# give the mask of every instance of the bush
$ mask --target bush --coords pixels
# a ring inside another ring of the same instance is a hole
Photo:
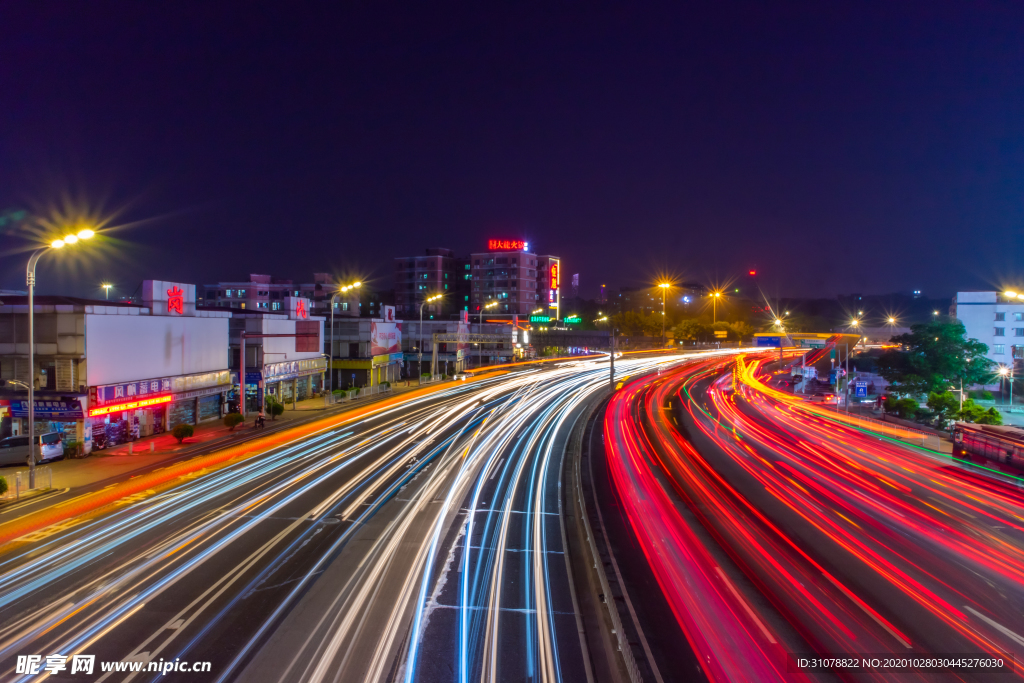
[[[391,387],[391,383],[388,381],[384,381],[380,383],[381,390],[382,389],[388,389]]]
[[[421,376],[422,379],[428,379],[428,381],[431,377],[430,373],[422,373]]]
[[[333,389],[332,394],[336,395],[340,395],[345,393],[345,389]]]
[[[353,387],[355,388],[351,388],[348,392],[349,398],[354,398],[358,395],[359,391],[359,387]]]
[[[5,477],[0,477],[0,496],[6,493],[8,489],[8,485],[7,481]]]
[[[886,396],[884,400],[883,407],[886,413],[894,414],[901,418],[908,419],[912,419],[919,409],[919,405],[917,401],[911,398],[897,399],[891,396]]]
[[[239,413],[230,413],[224,416],[223,423],[232,431],[240,424],[244,422],[244,417]]]
[[[1001,414],[994,407],[990,407],[987,411],[976,420],[976,424],[1001,425],[1003,421]]]
[[[968,394],[971,398],[980,400],[984,400],[988,401],[995,400],[991,392],[986,390],[975,390],[973,391],[969,391]]]
[[[282,415],[285,409],[283,404],[276,401],[270,401],[267,403],[266,410],[267,414],[269,414],[273,420],[278,416]]]
[[[192,437],[194,434],[194,429],[192,425],[186,424],[179,424],[172,429],[172,434],[177,440],[179,444],[186,438]]]

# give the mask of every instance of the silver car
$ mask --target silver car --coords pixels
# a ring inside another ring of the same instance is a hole
[[[8,437],[0,441],[0,466],[27,465],[30,452],[28,435]],[[39,446],[37,463],[49,460],[64,457],[64,446],[59,432],[50,432],[36,437]]]

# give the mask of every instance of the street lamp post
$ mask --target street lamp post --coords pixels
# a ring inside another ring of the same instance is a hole
[[[334,380],[333,371],[333,343],[334,321],[334,312],[335,298],[341,294],[349,291],[353,289],[361,287],[361,282],[357,281],[350,285],[340,286],[337,292],[332,295],[330,302],[330,323],[331,327],[330,342],[329,365],[331,400],[333,401]]]
[[[484,310],[492,308],[500,303],[496,301],[494,301],[480,307],[478,318],[478,326],[480,329],[480,334],[482,334],[482,315]],[[482,367],[482,342],[480,342],[478,346],[478,367]]]
[[[717,322],[717,302],[721,295],[721,292],[713,292],[713,324]]]
[[[419,325],[418,334],[419,338],[418,351],[418,372],[421,378],[422,374],[422,349],[423,337],[422,332],[423,312],[423,308],[426,303],[432,302],[441,299],[442,295],[438,294],[427,298],[420,304],[419,311]]]
[[[29,461],[29,488],[33,489],[35,485],[35,474],[36,452],[34,418],[34,386],[35,380],[34,357],[34,290],[36,278],[36,267],[39,260],[44,253],[50,249],[59,249],[67,245],[73,245],[82,240],[92,238],[95,233],[90,229],[84,229],[75,234],[69,234],[62,239],[53,240],[49,247],[44,247],[36,250],[31,255],[26,268],[26,276],[28,307],[28,361],[29,371],[28,394],[28,424],[30,456]]]
[[[658,285],[661,288],[663,296],[662,325],[662,343],[664,347],[665,341],[666,312],[666,301],[667,291],[670,286],[670,283],[662,283]]]
[[[102,284],[101,286],[105,291],[105,299],[109,301],[109,291],[112,286],[112,284]]]

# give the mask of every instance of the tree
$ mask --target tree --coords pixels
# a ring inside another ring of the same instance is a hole
[[[645,326],[645,322],[642,316],[633,311],[627,311],[614,315],[611,319],[611,323],[619,332],[619,334],[626,336],[641,336],[644,332]]]
[[[239,413],[228,413],[223,420],[224,424],[232,431],[240,424],[244,422],[244,417]]]
[[[963,408],[956,414],[956,418],[961,421],[982,424],[998,425],[1002,424],[1002,418],[1000,413],[993,407],[986,409],[982,406],[978,405],[974,400],[968,398],[964,401]]]
[[[929,393],[928,399],[926,404],[936,415],[939,421],[943,423],[946,421],[955,417],[959,411],[959,398],[949,391],[940,393],[934,392]]]
[[[910,333],[893,337],[891,341],[902,348],[888,350],[878,360],[879,373],[890,383],[890,391],[902,394],[942,393],[962,380],[964,386],[989,380],[991,361],[984,357],[988,350],[987,346],[974,339],[965,339],[966,329],[959,320],[948,321],[936,321],[913,325]]]
[[[192,425],[186,424],[179,424],[174,427],[171,434],[176,438],[179,444],[182,443],[185,438],[191,438],[194,434],[194,429]]]
[[[918,404],[914,399],[908,398],[898,399],[892,396],[887,395],[884,400],[883,407],[886,413],[895,414],[900,418],[911,419],[915,416],[919,408]]]
[[[277,416],[282,415],[285,409],[284,405],[277,400],[273,396],[268,396],[266,400],[266,412],[271,416],[272,422]],[[342,390],[336,390],[335,393],[341,393]]]
[[[674,338],[678,339],[694,341],[699,340],[705,340],[712,337],[712,326],[697,319],[684,319],[677,324],[672,330]]]

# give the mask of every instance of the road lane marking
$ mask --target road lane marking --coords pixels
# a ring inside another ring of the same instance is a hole
[[[751,618],[768,641],[773,644],[777,644],[777,642],[746,601],[728,579],[720,567],[716,566],[715,569],[719,576],[731,593],[741,605],[750,618]]]
[[[1024,637],[1021,636],[983,614],[970,607],[965,605],[964,608],[986,623],[1005,635],[1015,641],[1020,645],[1024,645]]]

